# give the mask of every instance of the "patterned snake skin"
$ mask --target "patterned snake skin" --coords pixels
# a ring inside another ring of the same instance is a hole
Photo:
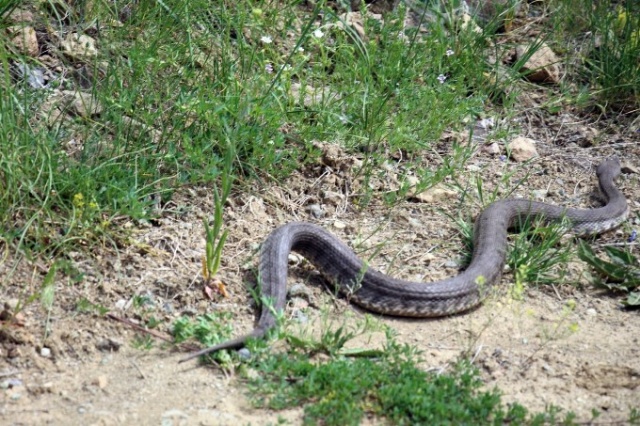
[[[473,260],[465,271],[454,277],[430,283],[412,282],[392,278],[370,268],[344,243],[321,227],[309,223],[297,222],[286,224],[271,233],[262,246],[259,270],[262,294],[262,311],[257,326],[252,333],[191,354],[180,362],[223,349],[233,349],[243,347],[249,338],[261,338],[277,324],[274,312],[282,312],[285,306],[288,256],[293,250],[306,258],[356,304],[368,310],[387,315],[411,317],[439,317],[462,312],[479,305],[492,288],[500,279],[505,261],[508,231],[522,219],[538,217],[550,222],[566,218],[571,225],[571,232],[580,235],[598,234],[616,227],[627,218],[628,209],[625,197],[613,184],[620,171],[620,162],[612,157],[598,166],[597,174],[601,191],[607,200],[606,206],[594,209],[578,209],[561,207],[539,202],[517,199],[496,201],[487,207],[475,221]]]

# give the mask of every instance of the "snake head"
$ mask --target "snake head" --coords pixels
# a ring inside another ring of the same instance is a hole
[[[619,176],[621,170],[621,166],[620,161],[618,157],[609,157],[604,161],[597,167],[596,172],[598,178],[605,177],[612,180]]]

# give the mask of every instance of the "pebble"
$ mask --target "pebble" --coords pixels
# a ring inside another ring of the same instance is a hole
[[[40,355],[45,358],[49,358],[51,356],[51,352],[50,348],[44,347],[40,349]]]
[[[122,345],[122,342],[116,340],[111,338],[106,338],[108,339],[104,339],[96,344],[96,349],[101,350],[99,351],[113,352],[118,351]]]
[[[456,268],[460,265],[454,260],[449,260],[443,265],[447,268]]]
[[[326,213],[319,204],[312,204],[308,206],[307,207],[306,211],[307,210],[311,215],[312,216],[317,219],[320,219],[325,216]]]
[[[548,194],[548,191],[544,189],[540,189],[542,190],[536,190],[532,191],[533,193],[534,198],[540,200],[544,200]]]
[[[240,359],[246,361],[251,359],[251,353],[249,349],[245,348],[241,348],[241,349],[237,351],[238,355]]]
[[[288,291],[288,297],[299,297],[304,298],[310,301],[312,297],[312,293],[308,286],[302,283],[298,283],[291,286]]]
[[[300,310],[295,310],[293,313],[293,319],[300,324],[304,324],[308,323],[309,320],[305,313]]]

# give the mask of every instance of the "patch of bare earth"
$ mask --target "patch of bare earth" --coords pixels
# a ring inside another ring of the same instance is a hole
[[[640,150],[636,143],[621,136],[614,143],[586,149],[571,145],[560,148],[544,135],[538,135],[540,158],[524,166],[478,152],[461,171],[430,198],[408,200],[391,207],[375,203],[359,211],[353,202],[362,190],[352,172],[359,161],[326,144],[323,161],[299,171],[280,184],[236,192],[226,209],[226,226],[229,231],[220,277],[227,285],[229,297],[211,301],[203,294],[200,273],[204,244],[201,220],[212,212],[212,194],[207,188],[188,188],[178,194],[155,225],[130,224],[130,243],[117,251],[95,248],[90,258],[81,250],[71,255],[74,266],[85,275],[78,283],[58,274],[55,303],[49,319],[36,302],[23,311],[19,325],[4,323],[0,337],[1,423],[10,424],[267,424],[283,418],[294,424],[301,422],[302,410],[274,412],[252,409],[239,378],[219,370],[176,363],[183,355],[160,343],[148,351],[133,346],[135,329],[95,313],[82,313],[77,306],[82,299],[106,308],[115,315],[137,321],[144,310],[163,322],[159,330],[166,331],[175,317],[215,311],[231,311],[236,335],[251,329],[257,314],[246,286],[252,284],[260,242],[277,226],[296,220],[315,221],[338,235],[366,258],[379,249],[371,265],[395,276],[426,282],[458,274],[463,244],[458,227],[450,217],[472,218],[482,209],[473,191],[479,176],[488,195],[497,186],[500,199],[528,174],[528,179],[510,195],[541,199],[552,204],[591,207],[596,205],[589,196],[596,184],[592,166],[610,154],[618,154],[628,166],[638,165]],[[498,386],[507,402],[516,401],[535,411],[551,404],[576,412],[579,419],[589,419],[593,408],[602,412],[601,421],[624,421],[640,395],[640,313],[621,309],[617,298],[586,284],[583,265],[577,261],[568,266],[570,280],[584,285],[529,288],[520,301],[511,297],[512,274],[506,272],[496,296],[467,314],[432,320],[379,317],[398,332],[398,339],[422,349],[425,369],[445,369],[462,356],[469,357],[479,367],[488,388]],[[15,255],[5,249],[1,266],[2,302],[13,303],[41,286],[44,268],[24,261],[14,263]],[[293,268],[289,285],[301,282],[312,288],[312,302],[304,311],[310,325],[318,322],[321,306],[338,316],[350,309],[356,318],[366,313],[340,299],[334,302],[317,272],[303,263]],[[624,174],[617,182],[629,200],[634,219],[640,197],[637,173]],[[594,239],[595,246],[625,242],[631,228],[638,225],[631,218],[627,226]],[[386,178],[372,181],[374,195],[397,184],[400,163],[391,161]],[[132,303],[134,296],[146,296],[143,310]],[[383,338],[375,334],[371,340],[355,343],[376,346]],[[438,156],[426,153],[424,161],[438,164]],[[576,300],[574,311],[566,310],[568,300]]]

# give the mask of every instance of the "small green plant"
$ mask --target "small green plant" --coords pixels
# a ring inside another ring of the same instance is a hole
[[[557,12],[555,16],[554,33],[563,36],[561,45],[566,45],[567,34],[571,37],[587,39],[582,49],[582,59],[578,65],[580,74],[588,85],[584,88],[589,94],[589,103],[597,105],[604,110],[609,108],[632,110],[640,105],[640,46],[640,3],[633,1],[618,2],[593,0],[556,0]],[[585,13],[575,14],[576,9],[585,11]],[[578,57],[574,54],[568,57]]]
[[[207,347],[215,345],[229,339],[233,331],[233,327],[231,321],[232,315],[226,312],[220,313],[210,313],[191,319],[186,317],[182,317],[175,321],[173,325],[172,333],[175,343],[179,344],[188,340],[194,339]],[[210,361],[214,361],[225,366],[230,365],[232,359],[228,351],[219,351],[205,357]]]
[[[94,313],[99,316],[103,316],[109,312],[108,308],[102,305],[93,303],[86,298],[82,298],[76,302],[76,310],[81,313]]]
[[[590,246],[585,241],[580,241],[579,245],[578,256],[584,261],[591,266],[596,273],[594,279],[594,283],[599,286],[621,293],[626,293],[627,296],[623,302],[628,307],[640,308],[640,260],[628,250],[624,250],[616,247],[609,246],[605,246],[604,249],[609,261],[604,260],[598,257]]]
[[[205,231],[206,246],[205,255],[202,260],[202,274],[205,281],[205,287],[209,288],[213,285],[221,295],[226,296],[226,291],[224,285],[216,276],[220,266],[222,251],[228,235],[228,230],[222,231],[224,206],[230,193],[233,179],[233,163],[235,155],[235,150],[232,144],[228,142],[225,156],[224,165],[219,177],[221,190],[215,187],[213,191],[214,195],[214,209],[213,226],[209,225],[207,218],[203,220]]]
[[[289,329],[285,330],[282,334],[289,344],[292,350],[298,350],[310,354],[323,353],[332,356],[342,355],[345,356],[364,356],[369,357],[379,355],[380,351],[375,349],[361,348],[345,348],[345,344],[356,337],[379,331],[391,332],[390,329],[384,326],[371,315],[365,315],[364,320],[355,321],[355,324],[347,324],[348,316],[337,319],[325,311],[321,316],[321,334],[319,339],[314,338],[305,330],[301,333],[293,332]]]
[[[514,279],[513,296],[517,299],[522,297],[526,284],[541,285],[558,283],[563,281],[563,269],[572,255],[570,248],[566,245],[561,245],[561,239],[568,229],[566,224],[558,223],[545,224],[538,220],[525,219],[523,223],[518,226],[520,230],[513,240],[515,240],[507,257],[507,263],[514,273]]]
[[[249,379],[249,389],[253,404],[257,407],[276,410],[304,406],[304,424],[347,425],[359,425],[364,417],[383,420],[395,424],[492,424],[499,425],[504,423],[541,425],[554,420],[559,410],[552,406],[544,413],[532,416],[519,404],[503,405],[498,390],[481,390],[482,383],[475,368],[466,361],[459,362],[448,372],[439,374],[427,372],[417,367],[418,352],[412,346],[397,344],[390,329],[386,329],[386,343],[383,349],[367,354],[359,353],[354,357],[329,350],[329,359],[317,359],[315,348],[323,345],[323,341],[339,341],[338,348],[354,336],[344,332],[344,327],[339,327],[337,331],[325,331],[317,344],[311,346],[311,354],[293,345],[289,351],[257,357],[251,364],[258,374]],[[364,331],[365,326],[355,327]]]
[[[134,337],[132,345],[135,349],[142,350],[150,350],[154,345],[155,340],[152,335],[146,334],[137,333]]]

